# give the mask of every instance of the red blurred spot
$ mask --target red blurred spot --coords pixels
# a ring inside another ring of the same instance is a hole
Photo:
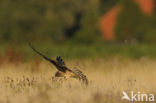
[[[139,5],[141,9],[144,13],[148,15],[152,15],[152,14],[154,10],[154,0],[135,0]]]
[[[116,25],[116,22],[118,14],[120,11],[122,7],[123,6],[118,5],[116,6],[115,6],[112,8],[105,14],[104,15],[101,19],[100,22],[100,29],[102,34],[105,39],[105,40],[110,41],[111,41],[115,38],[115,34],[114,29]],[[152,14],[154,10],[154,0],[135,0],[136,2],[139,6],[143,13],[147,14],[148,15],[152,15]]]
[[[105,39],[109,41],[114,39],[114,30],[116,23],[117,16],[119,11],[120,11],[121,7],[118,5],[116,6],[111,9],[104,15],[100,21],[100,29]]]

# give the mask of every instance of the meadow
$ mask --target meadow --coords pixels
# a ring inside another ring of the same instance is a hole
[[[156,94],[156,48],[156,22],[156,0],[24,0],[26,1],[18,0],[0,0],[0,103],[132,103],[131,101],[125,100],[121,100],[124,90],[129,96],[132,90],[136,93]],[[68,67],[80,69],[87,77],[89,81],[89,85],[87,86],[75,79],[71,78],[63,82],[62,80],[55,81],[52,79],[57,69],[51,64],[43,59],[30,48],[29,43],[30,43],[39,51],[48,57],[55,59],[56,56],[62,56]],[[144,13],[149,10],[151,11],[146,14],[146,13]],[[148,9],[144,12],[144,8]],[[145,4],[142,8],[142,3]]]
[[[105,59],[103,58],[89,59],[71,59],[66,61],[66,64],[71,68],[76,67],[83,71],[84,74],[86,74],[89,81],[89,85],[87,86],[83,85],[83,84],[76,80],[71,78],[64,82],[52,81],[52,77],[57,70],[56,70],[54,66],[46,61],[42,60],[30,60],[26,62],[17,62],[7,61],[7,60],[0,64],[0,103],[130,103],[126,100],[121,101],[121,97],[123,96],[122,92],[125,91],[128,93],[131,91],[145,93],[152,93],[156,95],[156,84],[155,80],[156,76],[156,60],[150,59],[144,57],[139,59],[128,59],[117,57],[113,57]]]

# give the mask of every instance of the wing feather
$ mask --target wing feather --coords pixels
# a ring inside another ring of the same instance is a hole
[[[29,45],[33,50],[34,51],[41,56],[46,60],[50,62],[51,63],[56,66],[57,69],[63,72],[65,72],[67,70],[67,66],[66,68],[65,65],[60,64],[64,62],[60,62],[60,63],[57,61],[50,59],[38,51],[29,43]]]
[[[65,63],[61,57],[62,56],[57,56],[56,59],[57,62],[62,65],[65,66]]]

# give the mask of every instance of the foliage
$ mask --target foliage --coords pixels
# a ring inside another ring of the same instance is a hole
[[[126,40],[130,41],[135,40],[138,42],[155,42],[155,37],[154,33],[156,33],[155,26],[155,15],[149,17],[143,14],[138,6],[134,1],[128,0],[84,0],[86,1],[80,0],[77,1],[73,0],[43,0],[45,1],[39,0],[28,0],[24,1],[16,0],[12,1],[8,0],[0,0],[0,38],[1,42],[8,42],[8,41],[20,43],[24,43],[30,40],[41,42],[42,40],[46,41],[63,42],[67,40],[71,41],[78,43],[93,43],[98,40],[100,40],[100,33],[98,29],[99,27],[99,20],[102,15],[107,11],[117,4],[121,4],[123,8],[119,16],[118,22],[116,30],[116,35],[117,33],[116,39],[118,42]]]
[[[47,51],[46,55],[47,54],[51,56],[62,55],[70,58],[93,57],[112,55],[124,55],[132,57],[140,57],[145,56],[152,57],[156,57],[154,53],[156,49],[155,48],[156,32],[156,8],[152,16],[148,16],[142,13],[139,7],[134,1],[130,0],[84,0],[77,0],[79,1],[71,0],[28,0],[24,1],[18,0],[0,0],[0,47],[1,45],[0,53],[2,54],[6,52],[8,47],[9,48],[20,50],[28,55],[33,53],[27,45],[29,40],[33,43],[38,45],[37,47],[43,51]],[[109,9],[118,4],[122,5],[122,9],[118,16],[117,25],[115,29],[116,36],[116,40],[111,43],[113,44],[107,45],[101,38],[99,27],[99,20]],[[149,43],[154,43],[150,46]],[[124,44],[125,40],[127,44]]]
[[[149,16],[145,16],[147,15],[143,14],[139,7],[134,1],[127,0],[120,3],[124,6],[123,7],[122,10],[119,15],[118,22],[116,30],[116,35],[117,33],[116,39],[117,41],[124,42],[125,40],[131,42],[138,42],[155,43],[156,36],[154,34],[156,33],[154,21],[155,21],[154,18],[153,18]]]
[[[93,28],[93,33],[96,33],[94,32],[96,28],[97,27],[86,27],[89,25],[90,21],[86,21],[91,17],[92,14],[93,18],[90,19],[93,21],[98,20],[93,16],[99,14],[95,12],[99,11],[98,10],[98,0],[88,0],[84,2],[83,0],[76,1],[74,0],[43,0],[45,1],[39,0],[28,0],[24,1],[16,0],[12,1],[8,0],[2,0],[0,4],[0,26],[3,28],[0,28],[0,39],[6,41],[10,40],[13,41],[25,41],[28,39],[32,39],[34,40],[39,39],[39,41],[44,38],[46,38],[44,40],[50,39],[51,40],[59,41],[60,40],[64,40],[65,36],[65,31],[73,26],[76,21],[75,17],[76,17],[77,14],[81,14],[83,16],[82,19],[82,23],[84,20],[84,24],[82,24],[82,30],[80,31],[85,32],[86,30],[84,29],[88,28],[92,33],[92,28]],[[91,25],[95,25],[94,21],[93,24]]]

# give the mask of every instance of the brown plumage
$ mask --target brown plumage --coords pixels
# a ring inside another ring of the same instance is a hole
[[[35,52],[41,56],[46,60],[53,64],[57,69],[58,70],[55,74],[55,77],[63,77],[67,79],[68,78],[75,78],[81,81],[87,85],[88,85],[88,79],[87,78],[80,70],[76,69],[69,69],[65,64],[65,63],[61,57],[59,56],[56,57],[56,60],[54,60],[50,59],[38,51],[30,44],[29,45]]]

